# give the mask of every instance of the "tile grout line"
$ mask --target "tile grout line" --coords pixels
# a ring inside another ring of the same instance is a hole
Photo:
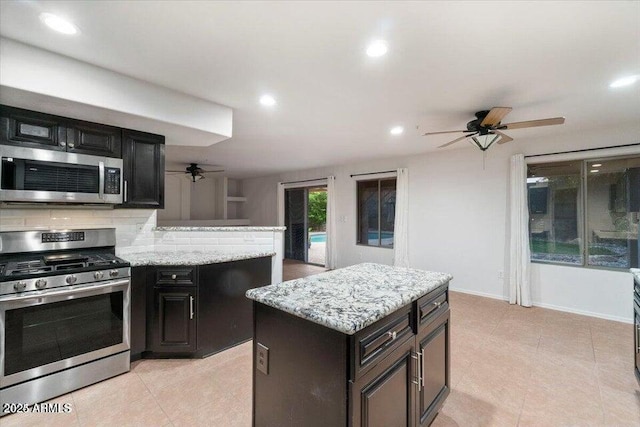
[[[170,425],[173,426],[173,420],[169,416],[164,409],[160,404],[156,398],[156,396],[152,393],[147,384],[144,380],[137,372],[133,372],[138,378],[142,383],[147,391],[158,407],[168,420]]]

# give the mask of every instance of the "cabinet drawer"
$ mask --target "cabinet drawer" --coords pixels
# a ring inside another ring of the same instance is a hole
[[[355,352],[355,376],[356,378],[363,374],[396,348],[409,337],[413,336],[411,305],[408,305],[387,318],[368,327],[356,334],[354,338]]]
[[[416,311],[418,331],[423,327],[427,325],[436,318],[444,311],[448,309],[448,287],[441,287],[418,299],[417,304]]]
[[[165,268],[157,269],[156,274],[156,285],[193,285],[195,282],[195,267],[191,268]]]

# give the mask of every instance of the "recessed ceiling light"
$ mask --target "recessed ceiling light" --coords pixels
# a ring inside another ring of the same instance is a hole
[[[598,169],[594,169],[589,172],[594,173],[596,173],[600,171]]]
[[[366,52],[369,57],[380,57],[386,54],[388,50],[388,46],[386,41],[382,40],[376,40],[371,43],[367,48]]]
[[[401,126],[396,126],[390,129],[390,134],[395,135],[399,135],[403,133],[404,132],[404,128]]]
[[[263,95],[260,99],[260,103],[261,105],[270,107],[276,105],[276,101],[274,97],[270,95]]]
[[[601,164],[593,164],[592,167],[597,168],[597,167],[601,167],[603,165]]]
[[[78,30],[76,26],[70,22],[56,15],[49,13],[41,13],[40,18],[42,22],[52,29],[56,31],[64,34],[71,35],[78,33]]]
[[[617,88],[626,86],[631,85],[637,82],[640,78],[640,76],[636,75],[632,75],[634,76],[629,76],[618,79],[612,82],[609,86],[612,88]]]

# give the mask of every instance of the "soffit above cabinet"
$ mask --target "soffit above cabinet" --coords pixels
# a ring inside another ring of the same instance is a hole
[[[11,40],[2,38],[0,45],[0,103],[22,108],[165,135],[167,145],[206,147],[231,138],[233,112],[231,108],[172,90],[73,59]]]

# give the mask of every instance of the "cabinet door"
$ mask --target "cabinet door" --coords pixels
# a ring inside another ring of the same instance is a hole
[[[4,106],[0,106],[0,143],[5,144],[24,146],[54,150],[65,151],[67,143],[67,127],[63,118],[46,114]]]
[[[139,208],[164,209],[164,136],[149,134],[135,131],[125,130],[123,136],[124,200],[120,207],[129,208]]]
[[[67,151],[82,154],[98,155],[103,156],[121,158],[121,147],[122,129],[94,123],[77,121],[72,124],[72,128],[69,129],[69,139],[67,143]]]
[[[196,287],[174,289],[167,287],[157,287],[153,289],[154,297],[154,308],[152,328],[153,333],[151,351],[161,353],[184,353],[196,351],[196,317],[195,313],[196,303]]]
[[[448,309],[430,323],[416,338],[416,343],[420,366],[418,372],[421,383],[418,388],[417,396],[418,426],[429,426],[450,392],[449,352],[450,344],[450,313]]]
[[[350,384],[352,401],[351,413],[352,419],[351,426],[372,427],[402,427],[413,426],[415,422],[415,369],[414,337],[412,337],[377,364],[375,368],[370,371],[355,382]]]

